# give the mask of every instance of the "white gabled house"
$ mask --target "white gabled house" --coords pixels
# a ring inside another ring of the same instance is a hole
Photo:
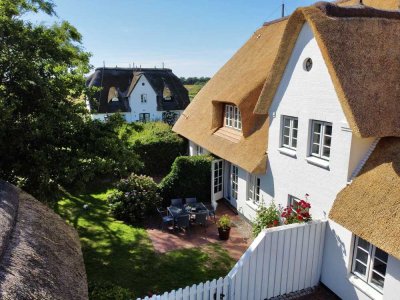
[[[170,69],[125,68],[97,68],[94,73],[89,76],[86,83],[88,87],[97,87],[100,89],[88,103],[88,107],[94,119],[104,120],[108,115],[118,112],[122,114],[128,122],[135,122],[162,121],[173,124],[190,102],[188,92],[179,79],[173,73]]]
[[[260,203],[268,204],[272,201],[283,207],[308,195],[313,219],[327,219],[320,281],[343,299],[399,299],[400,283],[400,58],[400,22],[399,1],[388,0],[363,2],[376,8],[357,5],[358,1],[338,1],[337,5],[325,3],[298,9],[290,17],[264,24],[209,82],[187,108],[174,126],[175,131],[190,140],[190,156],[209,152],[220,158],[213,162],[212,181],[213,202],[224,198],[246,218],[253,221]]]

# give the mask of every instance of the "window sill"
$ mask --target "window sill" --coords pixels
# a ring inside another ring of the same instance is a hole
[[[278,151],[282,154],[289,156],[293,158],[297,158],[296,151],[288,148],[282,147],[277,149],[279,150]]]
[[[246,202],[247,206],[248,206],[252,209],[256,211],[258,210],[259,206],[251,201],[250,200],[246,200]]]
[[[311,157],[307,157],[306,160],[307,162],[316,166],[318,166],[325,169],[329,170],[329,161],[324,160],[316,157],[310,156]]]
[[[349,280],[352,285],[353,285],[359,290],[368,296],[375,300],[379,300],[383,299],[383,295],[370,286],[365,282],[354,274],[350,274],[349,276]]]

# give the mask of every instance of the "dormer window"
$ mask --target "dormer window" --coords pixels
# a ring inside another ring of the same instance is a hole
[[[141,103],[147,103],[147,94],[141,94]]]
[[[241,130],[242,128],[242,123],[240,111],[238,107],[233,105],[227,105],[229,104],[225,105],[225,109],[224,126],[227,127],[233,128],[237,130]]]

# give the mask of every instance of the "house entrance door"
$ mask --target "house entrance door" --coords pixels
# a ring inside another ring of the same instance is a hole
[[[212,192],[211,190],[212,198],[212,203],[215,209],[217,205],[216,201],[222,198],[223,198],[223,173],[224,175],[223,168],[223,160],[221,159],[217,159],[212,162]]]

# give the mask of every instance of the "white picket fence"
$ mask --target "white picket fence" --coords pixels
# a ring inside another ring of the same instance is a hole
[[[266,229],[261,232],[226,277],[212,280],[205,283],[196,284],[161,295],[143,298],[143,300],[237,300],[245,299],[254,300],[267,299],[316,286],[320,279],[326,220],[320,220],[307,223],[289,225]]]

